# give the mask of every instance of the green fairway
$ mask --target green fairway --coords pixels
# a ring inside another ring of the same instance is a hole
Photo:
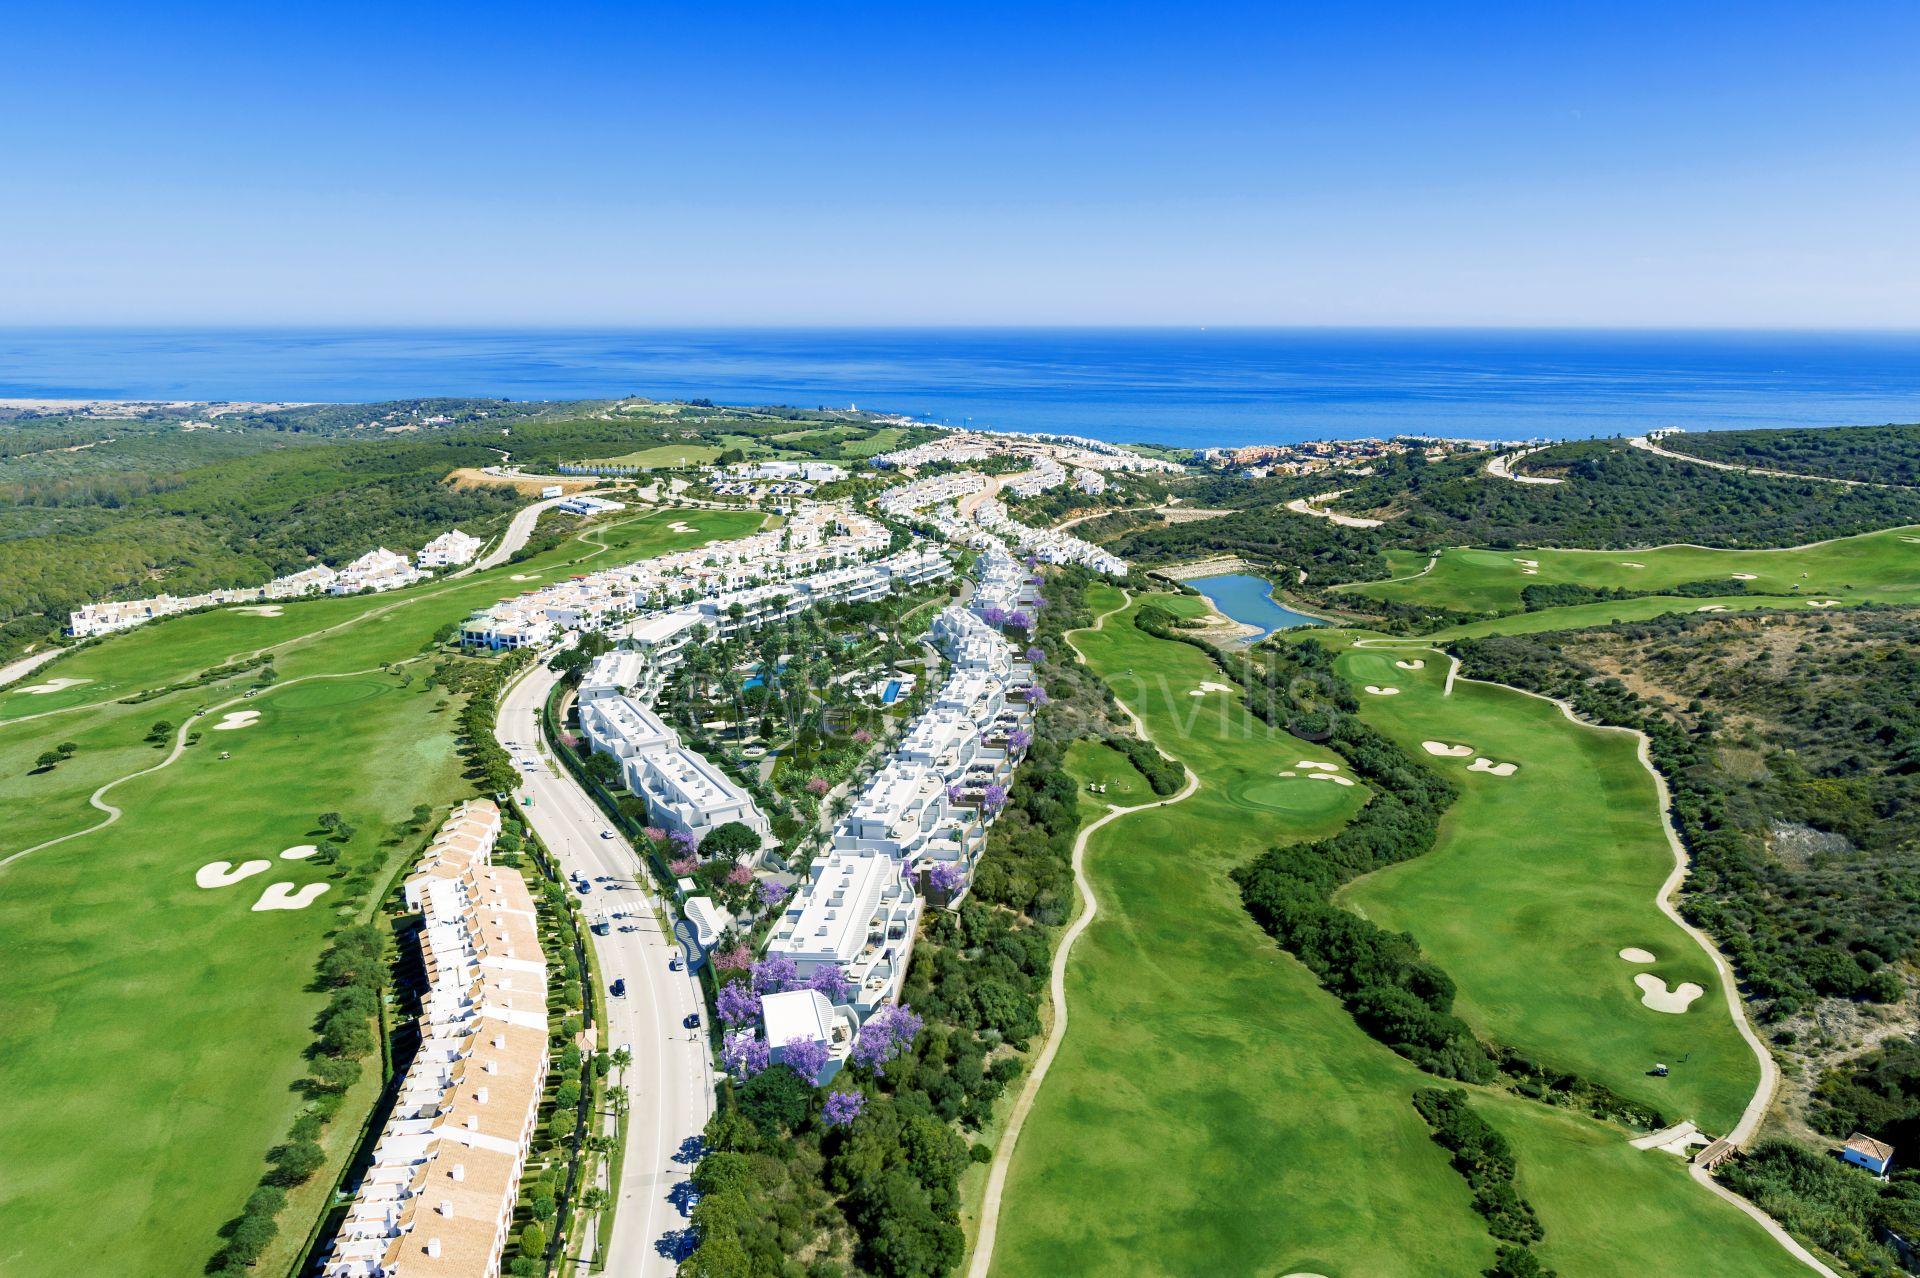
[[[373,894],[425,838],[391,835],[418,803],[440,809],[470,792],[453,749],[458,700],[427,684],[431,661],[417,659],[439,630],[493,599],[592,563],[612,563],[748,531],[760,521],[754,512],[701,512],[696,534],[670,531],[684,511],[659,511],[567,543],[523,563],[395,594],[291,603],[278,618],[225,610],[172,619],[96,644],[35,672],[30,684],[61,677],[89,680],[60,694],[5,696],[0,725],[0,858],[107,819],[86,800],[96,786],[166,761],[175,737],[144,741],[156,721],[189,725],[202,736],[164,769],[117,785],[105,799],[125,812],[119,821],[0,866],[1,1022],[9,1027],[0,1072],[10,1118],[0,1125],[0,1274],[195,1274],[219,1245],[218,1227],[235,1216],[304,1099],[293,1090],[323,997],[307,989],[327,931],[370,914]],[[194,685],[129,707],[113,698],[196,678],[200,670],[275,644],[279,682],[246,698],[254,674]],[[315,817],[337,811],[358,831],[335,867],[278,853],[317,841]],[[268,884],[327,885],[306,909],[252,911]],[[213,862],[258,860],[271,868],[227,887],[199,888],[194,872]],[[290,1207],[273,1257],[288,1263],[311,1221]],[[35,771],[35,756],[63,740],[79,750],[51,771]],[[328,1130],[350,1140],[371,1089]],[[227,713],[258,712],[251,726],[217,731]]]
[[[1066,765],[1079,784],[1082,820],[1089,820],[1103,813],[1109,804],[1125,807],[1152,801],[1155,797],[1147,780],[1122,753],[1100,741],[1075,741],[1067,750]],[[1105,787],[1103,792],[1095,794],[1088,790],[1089,783]]]
[[[681,468],[706,464],[718,458],[724,449],[715,445],[689,442],[661,444],[617,456],[592,459],[588,464],[631,466],[646,468]]]
[[[1747,588],[1757,594],[1788,597],[1796,606],[1807,607],[1810,600],[1837,600],[1843,603],[1920,601],[1920,527],[1900,527],[1808,546],[1773,550],[1718,550],[1684,545],[1625,551],[1596,550],[1456,548],[1443,552],[1431,571],[1399,580],[1356,584],[1348,588],[1361,595],[1417,606],[1443,607],[1468,612],[1520,608],[1522,591],[1527,585],[1574,584],[1602,588],[1665,590],[1688,582],[1733,580],[1736,574],[1752,575]],[[1396,572],[1419,572],[1418,557],[1404,552],[1389,561]],[[1732,602],[1718,598],[1680,601],[1689,608]]]
[[[1168,751],[1192,768],[1203,784],[1189,800],[1119,818],[1091,836],[1086,863],[1100,912],[1075,947],[1066,977],[1071,1024],[1015,1150],[1002,1206],[993,1270],[1017,1278],[1078,1274],[1412,1276],[1479,1275],[1494,1248],[1456,1173],[1410,1104],[1411,1092],[1434,1081],[1374,1040],[1246,915],[1227,873],[1275,842],[1325,835],[1349,818],[1365,791],[1301,777],[1299,760],[1333,761],[1337,755],[1260,726],[1230,694],[1188,695],[1199,684],[1223,682],[1216,667],[1191,646],[1146,636],[1122,612],[1074,642]],[[1548,1256],[1564,1275],[1636,1275],[1690,1268],[1717,1273],[1781,1276],[1803,1272],[1750,1221],[1687,1181],[1676,1158],[1632,1150],[1621,1131],[1516,1099],[1476,1092],[1476,1101],[1521,1150],[1522,1184],[1550,1229]],[[1628,1218],[1635,1237],[1620,1247],[1604,1225]],[[1120,602],[1116,589],[1089,592],[1096,611]]]
[[[1639,762],[1632,735],[1574,724],[1549,702],[1503,687],[1460,680],[1443,696],[1447,661],[1434,652],[1349,649],[1338,668],[1360,693],[1362,715],[1411,754],[1458,781],[1463,793],[1445,816],[1434,851],[1355,882],[1341,899],[1384,927],[1411,932],[1459,985],[1458,1012],[1486,1035],[1719,1134],[1731,1127],[1759,1081],[1758,1065],[1732,1023],[1721,981],[1697,944],[1655,908],[1655,894],[1674,867],[1652,778]],[[1681,1014],[1644,1007],[1634,976],[1649,971],[1674,987],[1690,981],[1705,991]],[[1424,741],[1473,748],[1465,758],[1436,757],[1425,750]],[[1481,758],[1519,766],[1509,777],[1469,770]],[[1631,964],[1617,955],[1629,946],[1655,953],[1653,964]],[[1647,1076],[1655,1061],[1671,1066],[1669,1078]],[[1399,688],[1395,696],[1368,695],[1365,686]],[[1418,671],[1398,666],[1409,658],[1425,661]]]

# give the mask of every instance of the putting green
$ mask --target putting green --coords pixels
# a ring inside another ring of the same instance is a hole
[[[1331,815],[1343,815],[1352,809],[1351,790],[1329,781],[1314,782],[1304,771],[1295,777],[1248,778],[1229,785],[1226,792],[1232,802],[1247,809],[1299,817],[1317,822]]]
[[[1531,584],[1567,584],[1655,591],[1697,581],[1730,581],[1742,574],[1752,594],[1785,597],[1792,606],[1807,607],[1810,600],[1837,600],[1843,603],[1920,602],[1920,528],[1901,527],[1806,546],[1771,550],[1721,550],[1679,545],[1639,550],[1598,550],[1457,548],[1444,551],[1430,572],[1400,580],[1356,584],[1343,589],[1378,599],[1471,612],[1520,608],[1522,589]],[[1661,612],[1716,605],[1738,606],[1733,598],[1670,599]],[[1403,557],[1391,566],[1403,567],[1412,561]]]
[[[85,800],[101,784],[162,763],[175,741],[171,731],[158,746],[144,739],[157,720],[205,734],[166,769],[119,784],[106,797],[126,814],[116,823],[0,866],[0,1024],[8,1027],[0,1072],[9,1118],[0,1124],[0,1271],[76,1275],[197,1273],[220,1244],[218,1228],[236,1215],[304,1100],[295,1090],[322,997],[309,989],[314,962],[335,925],[370,916],[371,902],[351,890],[356,879],[377,888],[425,839],[387,837],[418,803],[440,808],[472,792],[455,755],[456,702],[427,683],[429,660],[379,670],[422,654],[442,628],[517,588],[509,574],[615,563],[747,532],[761,521],[757,512],[703,512],[697,535],[670,531],[680,512],[665,511],[599,529],[520,564],[387,595],[292,602],[270,627],[252,614],[218,611],[170,619],[91,645],[36,672],[31,682],[79,676],[75,706],[47,714],[43,698],[17,692],[0,697],[0,739],[0,859],[106,819]],[[287,1271],[376,1092],[369,1080],[327,1130],[334,1165],[295,1194],[261,1270]],[[252,676],[206,682],[129,706],[120,697],[198,678],[199,672],[255,651],[272,641],[280,682],[243,699]],[[317,841],[315,817],[336,810],[358,831],[338,866],[277,856],[286,847]],[[194,871],[213,861],[272,860],[272,870],[226,888],[199,889]],[[251,911],[269,884],[328,884],[328,891],[303,910]],[[50,772],[35,771],[36,755],[66,740],[79,749]],[[224,714],[248,710],[261,717],[245,730],[212,732]],[[113,1222],[113,1245],[102,1247],[102,1222]]]
[[[1395,666],[1406,651],[1349,649],[1337,668],[1353,686],[1390,681],[1402,691],[1394,698],[1361,696],[1361,715],[1415,756],[1458,782],[1463,794],[1445,816],[1434,851],[1351,884],[1342,899],[1384,927],[1409,931],[1459,985],[1458,1011],[1480,1032],[1719,1134],[1731,1127],[1759,1081],[1758,1065],[1734,1026],[1715,967],[1694,941],[1655,908],[1655,895],[1674,867],[1652,778],[1638,760],[1635,737],[1570,722],[1553,704],[1508,688],[1460,680],[1443,696],[1448,661],[1429,652],[1427,668],[1411,672]],[[1692,981],[1707,991],[1682,1015],[1645,1007],[1632,977],[1645,969],[1673,984]],[[1639,946],[1660,956],[1650,969],[1625,963],[1617,951]],[[1424,747],[1426,741],[1473,746],[1469,757],[1436,757]],[[1477,760],[1518,765],[1507,777],[1474,769]],[[1654,1062],[1669,1064],[1669,1077],[1649,1077]]]

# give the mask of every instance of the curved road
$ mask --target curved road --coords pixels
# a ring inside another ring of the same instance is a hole
[[[1630,446],[1667,459],[1682,461],[1709,468],[1764,477],[1803,480],[1836,484],[1850,487],[1893,488],[1902,486],[1846,479],[1832,476],[1822,476],[1775,470],[1712,460],[1663,448],[1645,436],[1628,439]]]
[[[684,1019],[704,1006],[692,975],[669,970],[668,963],[680,951],[669,930],[670,911],[660,901],[630,844],[621,836],[600,837],[610,827],[590,796],[545,752],[537,716],[558,676],[539,663],[508,688],[498,714],[496,735],[522,775],[521,794],[534,798],[524,815],[568,875],[584,875],[593,883],[581,904],[590,921],[616,911],[628,917],[610,920],[613,931],[591,939],[602,981],[626,980],[625,998],[608,997],[604,1044],[609,1050],[628,1044],[634,1060],[621,1080],[629,1093],[629,1129],[613,1234],[599,1245],[608,1272],[627,1278],[671,1278],[675,1271],[674,1244],[688,1223],[672,1199],[693,1168],[685,1143],[700,1136],[713,1112],[712,1060],[704,1030],[683,1028]]]
[[[462,577],[504,564],[529,541],[540,514],[568,499],[564,496],[538,501],[516,512],[500,541],[484,555],[462,569],[449,575],[453,577]]]

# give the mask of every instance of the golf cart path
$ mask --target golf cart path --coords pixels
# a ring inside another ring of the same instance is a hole
[[[1681,461],[1713,469],[1764,477],[1831,483],[1851,487],[1890,489],[1904,486],[1777,470],[1712,460],[1663,448],[1644,435],[1627,440],[1630,446],[1666,459]]]
[[[1512,469],[1513,465],[1529,456],[1542,451],[1552,445],[1541,445],[1509,453],[1502,453],[1490,459],[1483,469],[1487,475],[1522,484],[1547,486],[1563,484],[1564,480],[1560,478],[1516,474]]]
[[[125,783],[163,770],[173,764],[184,754],[189,731],[200,718],[207,718],[228,706],[240,704],[248,699],[244,694],[208,707],[204,715],[190,717],[175,730],[173,747],[165,758],[157,764],[111,779],[97,788],[88,798],[89,805],[107,815],[104,819],[90,826],[55,837],[0,858],[0,870],[34,853],[106,828],[116,823],[124,814],[122,809],[105,801],[104,796],[111,790]],[[313,681],[356,677],[387,672],[378,666],[367,669],[347,672],[323,673],[298,677],[259,691],[268,695],[275,690]],[[415,657],[405,661],[390,663],[388,670],[425,658]]]
[[[979,1226],[966,1278],[986,1278],[990,1271],[1005,1180],[1021,1130],[1067,1031],[1069,1012],[1064,985],[1067,962],[1075,941],[1098,914],[1098,901],[1085,874],[1084,858],[1090,835],[1114,820],[1132,813],[1175,804],[1191,796],[1199,787],[1198,777],[1182,764],[1187,782],[1177,794],[1158,801],[1126,807],[1109,804],[1107,813],[1081,828],[1073,846],[1071,862],[1074,881],[1086,907],[1064,933],[1054,956],[1050,978],[1050,998],[1055,1014],[1051,1029],[1014,1105],[991,1166],[980,1209]],[[1132,603],[1131,593],[1122,589],[1123,603],[1098,617],[1089,629],[1099,631],[1107,619]],[[1137,713],[1123,702],[1117,702],[1145,740],[1152,741]]]
[[[1743,1148],[1753,1139],[1774,1097],[1780,1080],[1778,1067],[1752,1027],[1726,961],[1709,936],[1682,917],[1671,901],[1689,873],[1687,852],[1672,819],[1670,794],[1665,778],[1652,763],[1648,735],[1636,729],[1591,723],[1579,717],[1570,702],[1497,682],[1467,679],[1554,704],[1568,721],[1588,729],[1633,735],[1639,762],[1655,782],[1662,826],[1675,864],[1655,895],[1656,907],[1699,945],[1714,967],[1735,1026],[1759,1063],[1761,1079],[1736,1125],[1725,1138]],[[1774,1219],[1751,1202],[1720,1184],[1707,1169],[1691,1163],[1688,1170],[1695,1180],[1754,1219],[1792,1256],[1828,1278],[1840,1277],[1788,1234]],[[1426,651],[1445,657],[1451,662],[1444,695],[1451,695],[1459,662],[1443,649],[1404,641],[1356,639],[1355,648],[1373,651]]]

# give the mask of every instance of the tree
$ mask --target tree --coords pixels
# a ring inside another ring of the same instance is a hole
[[[270,1150],[269,1159],[274,1165],[264,1179],[268,1185],[290,1187],[304,1183],[325,1165],[325,1153],[317,1143],[309,1139],[297,1139]]]
[[[522,1256],[544,1261],[547,1249],[547,1235],[544,1226],[537,1221],[532,1221],[522,1228],[519,1243],[519,1251]]]
[[[37,769],[42,771],[51,770],[61,761],[61,757],[57,752],[49,750],[41,753],[36,759]]]
[[[752,828],[739,821],[729,821],[713,828],[700,843],[700,850],[703,856],[718,857],[732,860],[758,849],[760,845],[760,837]]]
[[[625,1069],[631,1065],[632,1055],[629,1049],[622,1047],[612,1053],[612,1064],[624,1074]]]
[[[78,748],[77,743],[69,741],[60,743],[56,748],[57,752],[63,759],[70,758],[76,753]]]

